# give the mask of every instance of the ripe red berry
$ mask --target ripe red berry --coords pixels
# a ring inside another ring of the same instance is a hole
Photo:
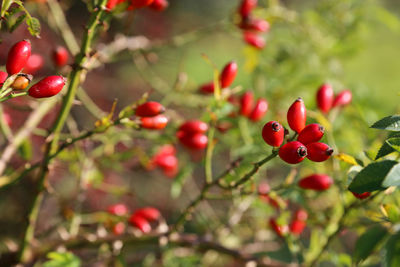
[[[1,88],[3,84],[6,80],[8,78],[8,74],[6,72],[2,71],[0,71],[0,88]]]
[[[205,135],[201,133],[188,134],[182,131],[179,131],[178,133],[178,137],[181,143],[188,148],[198,150],[206,148],[208,143],[208,137]]]
[[[254,47],[260,50],[264,48],[266,44],[266,43],[265,39],[261,36],[253,32],[245,32],[243,36],[244,41],[249,45]]]
[[[215,87],[214,89],[214,84],[213,82],[209,82],[209,83],[204,84],[200,86],[199,91],[205,94],[209,94],[214,93]]]
[[[39,54],[31,54],[23,70],[24,73],[29,74],[33,74],[40,70],[44,64],[44,60],[42,56]]]
[[[304,189],[308,189],[318,191],[328,190],[333,183],[333,181],[330,176],[323,174],[314,174],[309,176],[308,176],[301,179],[298,183],[300,187]]]
[[[52,53],[52,59],[55,66],[60,67],[61,67],[67,64],[69,57],[69,56],[68,52],[66,48],[61,46],[58,46]]]
[[[226,65],[225,66],[221,73],[220,79],[221,87],[222,88],[226,88],[230,86],[233,82],[237,74],[238,68],[237,64],[235,61],[231,61]]]
[[[305,127],[299,134],[297,140],[298,141],[305,145],[309,144],[310,143],[317,142],[323,137],[324,133],[324,127],[319,124],[317,124],[313,123],[315,124],[310,124]]]
[[[239,26],[240,26],[241,29],[250,31],[261,32],[265,32],[269,31],[270,27],[270,25],[268,22],[268,21],[260,19],[244,19]]]
[[[117,203],[119,204],[115,204],[108,207],[107,210],[109,213],[118,216],[122,216],[127,215],[129,211],[126,205],[121,203]]]
[[[153,117],[144,117],[140,118],[141,123],[141,127],[146,129],[155,130],[160,130],[165,128],[168,122],[168,118],[165,116],[161,114]]]
[[[304,159],[307,155],[307,150],[305,146],[301,143],[297,141],[291,141],[280,147],[279,151],[279,155],[282,160],[286,162],[291,164],[295,164],[299,163],[304,160]]]
[[[12,89],[17,90],[24,90],[27,88],[31,81],[32,76],[30,75],[23,74],[19,74],[15,79],[13,83],[11,85]]]
[[[152,5],[153,0],[131,0],[130,7],[129,5],[128,10],[130,10],[142,8],[149,6],[151,3]]]
[[[190,120],[188,121],[187,121],[180,126],[178,130],[181,131],[185,132],[185,134],[202,133],[203,133],[207,132],[208,128],[207,122],[206,124],[205,122],[198,120]]]
[[[167,0],[154,0],[152,4],[149,7],[154,10],[158,11],[162,11],[166,9],[167,8],[169,4]]]
[[[65,78],[61,76],[49,76],[45,78],[44,78],[34,85],[28,90],[28,94],[32,97],[37,98],[42,98],[51,97],[58,94],[63,88],[65,84]]]
[[[106,6],[106,7],[108,10],[108,11],[112,10],[115,6],[125,1],[126,0],[108,0]]]
[[[336,107],[343,106],[350,104],[352,100],[352,94],[350,90],[344,90],[338,94],[335,98],[333,102],[332,107]]]
[[[151,101],[144,103],[136,107],[135,111],[135,115],[137,116],[144,117],[153,117],[165,112],[165,109],[160,103],[152,101]]]
[[[126,226],[124,222],[119,222],[114,225],[113,224],[112,230],[115,235],[120,235],[124,233]]]
[[[13,45],[8,54],[6,66],[7,71],[9,75],[15,74],[19,72],[23,69],[27,62],[31,54],[31,44],[29,40],[23,40]]]
[[[322,84],[319,88],[317,92],[316,99],[318,108],[322,111],[322,112],[327,113],[329,112],[331,108],[333,103],[334,93],[332,88],[331,85],[327,84]]]
[[[279,225],[274,217],[269,220],[269,224],[272,229],[278,236],[282,237],[288,232],[288,228],[287,225]]]
[[[254,96],[252,92],[251,91],[247,91],[241,96],[240,101],[240,114],[244,116],[248,116],[251,114],[254,100]]]
[[[158,220],[161,216],[159,210],[153,207],[143,207],[145,208],[137,209],[134,213],[135,215],[145,218],[147,221],[152,222]]]
[[[303,98],[298,98],[290,107],[287,113],[287,120],[289,125],[291,129],[298,133],[300,133],[304,128],[306,124],[306,108],[302,99]]]
[[[294,220],[290,223],[289,228],[291,233],[295,235],[300,235],[303,231],[306,226],[306,222],[298,220]]]
[[[251,11],[257,6],[257,0],[242,0],[242,1],[239,7],[239,13],[242,17],[246,17],[250,15]]]
[[[294,215],[294,219],[297,220],[302,221],[306,221],[308,217],[308,213],[304,209],[300,209],[296,211]]]
[[[249,119],[255,122],[261,120],[264,116],[268,109],[268,102],[264,99],[262,98],[257,101],[255,106],[249,116]]]
[[[178,164],[178,160],[175,155],[160,155],[162,156],[158,156],[155,163],[160,167],[163,169],[168,171],[176,169]]]
[[[129,223],[133,226],[138,228],[139,229],[144,233],[148,233],[151,231],[151,227],[149,222],[144,218],[140,216],[138,216],[135,212],[129,219]]]
[[[327,145],[328,144],[318,142],[314,142],[306,145],[308,155],[307,156],[308,159],[315,162],[321,162],[326,160],[329,159],[333,152],[333,149]]]
[[[262,132],[262,136],[265,142],[270,145],[274,147],[278,147],[281,146],[284,140],[284,131],[285,133],[283,126],[279,123],[275,121],[271,121],[267,123],[263,126]]]
[[[368,198],[371,194],[370,192],[366,192],[358,194],[359,193],[352,192],[352,193],[355,197],[359,199],[363,199]]]

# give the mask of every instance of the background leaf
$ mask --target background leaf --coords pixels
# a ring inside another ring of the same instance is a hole
[[[400,116],[398,115],[393,115],[384,118],[374,123],[371,127],[372,128],[384,130],[396,131],[400,131]]]
[[[357,263],[366,259],[386,236],[387,234],[387,229],[379,225],[376,225],[366,230],[358,239],[355,246],[355,250],[353,256],[353,260]]]
[[[389,267],[395,267],[400,266],[400,232],[399,232],[394,235],[390,237],[390,239],[386,242],[385,249],[385,265]]]

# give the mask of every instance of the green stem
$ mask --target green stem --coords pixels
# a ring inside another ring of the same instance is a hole
[[[3,102],[10,99],[18,97],[27,95],[29,93],[27,92],[23,92],[19,93],[11,94],[8,96],[0,99],[0,102]]]
[[[105,10],[104,6],[108,0],[101,0],[98,8],[95,9],[92,14],[88,24],[87,30],[84,35],[80,53],[76,55],[74,67],[69,77],[69,81],[67,93],[64,97],[62,104],[61,110],[50,132],[50,136],[52,136],[50,143],[48,143],[45,154],[37,180],[34,181],[36,185],[34,198],[29,208],[29,218],[28,223],[24,232],[24,238],[21,246],[20,255],[20,260],[23,262],[29,261],[30,255],[28,249],[34,237],[34,231],[37,220],[38,213],[44,193],[44,189],[46,178],[48,171],[48,165],[51,159],[50,155],[57,151],[59,136],[69,114],[78,88],[82,80],[82,76],[86,74],[84,66],[88,59],[91,49],[92,42],[95,36],[97,26],[101,25],[100,19],[102,16]]]
[[[206,152],[205,163],[205,169],[206,183],[212,183],[213,179],[212,168],[212,160],[213,150],[215,145],[213,141],[214,139],[215,129],[216,128],[212,126],[209,131],[208,136],[208,144]]]

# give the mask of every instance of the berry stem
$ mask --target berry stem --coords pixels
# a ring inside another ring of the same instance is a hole
[[[212,124],[211,126],[208,133],[208,143],[206,152],[205,163],[205,170],[206,182],[207,184],[212,183],[213,179],[212,168],[212,160],[213,152],[215,144],[214,142],[215,128]]]
[[[28,209],[29,215],[21,246],[19,258],[21,262],[29,261],[30,255],[28,249],[34,237],[34,231],[41,203],[43,198],[46,178],[48,171],[48,166],[50,162],[52,154],[57,151],[59,136],[69,114],[79,85],[84,79],[86,72],[84,66],[88,59],[91,49],[92,42],[95,36],[97,27],[101,25],[100,19],[105,11],[104,7],[107,1],[108,0],[101,0],[98,7],[92,14],[87,26],[87,30],[84,35],[81,47],[79,54],[76,55],[74,67],[69,77],[69,82],[67,92],[63,100],[61,109],[56,121],[53,126],[48,137],[52,137],[47,145],[46,150],[39,174],[34,182],[35,183],[34,196],[32,201]]]
[[[1,102],[3,102],[10,99],[18,97],[27,95],[29,93],[27,92],[23,92],[19,93],[11,94],[6,97],[1,98],[0,101]]]

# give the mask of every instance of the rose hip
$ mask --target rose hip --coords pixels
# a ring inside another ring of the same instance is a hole
[[[148,221],[151,222],[158,220],[161,216],[159,210],[153,207],[143,207],[145,208],[137,209],[134,213],[134,214],[140,217],[142,217]]]
[[[320,110],[324,113],[328,113],[329,112],[331,108],[333,103],[334,93],[332,88],[331,85],[327,84],[322,84],[319,88],[316,95],[317,105]]]
[[[247,91],[241,96],[240,101],[240,114],[244,116],[248,116],[251,114],[253,105],[254,97],[253,93],[251,91]]]
[[[295,164],[299,163],[304,160],[304,159],[307,155],[307,150],[305,146],[301,143],[297,141],[291,141],[280,147],[279,151],[279,155],[282,160],[290,164]]]
[[[255,33],[251,32],[245,32],[243,36],[244,41],[249,45],[256,48],[257,49],[261,50],[262,49],[265,47],[266,43],[265,39],[261,36]]]
[[[307,158],[312,161],[317,162],[321,162],[326,160],[329,159],[333,152],[333,149],[328,146],[328,145],[324,143],[315,142],[306,145],[307,151]]]
[[[279,123],[275,121],[271,121],[267,123],[263,126],[262,132],[262,136],[265,142],[270,145],[274,147],[278,147],[281,146],[284,140],[284,131],[285,133],[283,126]]]
[[[153,117],[165,112],[165,108],[159,103],[154,101],[150,101],[145,103],[144,103],[136,107],[135,114],[136,116],[145,117]]]
[[[324,127],[318,124],[313,123],[315,124],[310,124],[305,127],[299,134],[297,141],[301,142],[302,144],[306,145],[310,143],[317,142],[323,137],[324,133]]]
[[[291,129],[298,133],[300,133],[304,128],[306,124],[306,109],[303,101],[302,98],[298,98],[290,107],[287,113],[287,120],[289,125]]]
[[[225,66],[221,73],[220,79],[221,87],[222,88],[226,88],[230,86],[233,82],[237,74],[238,68],[237,64],[235,61],[231,61]]]
[[[139,216],[135,213],[129,218],[129,222],[132,226],[136,227],[144,233],[148,233],[151,231],[151,227],[149,222],[144,218],[140,216]]]
[[[23,69],[27,62],[31,54],[31,44],[29,40],[23,40],[13,45],[8,54],[6,66],[7,71],[9,75],[15,74],[19,72]]]
[[[61,46],[58,46],[52,53],[52,58],[54,65],[56,65],[58,67],[62,67],[67,64],[69,57],[69,56],[68,52],[66,48]]]
[[[169,5],[169,4],[167,0],[154,0],[152,4],[148,7],[150,8],[157,11],[162,11],[166,9]]]
[[[165,116],[161,114],[153,117],[144,117],[140,118],[141,123],[141,127],[146,129],[155,130],[160,130],[165,128],[168,122],[168,118]]]
[[[344,90],[338,94],[335,98],[333,102],[332,107],[338,107],[347,105],[351,103],[352,99],[352,94],[350,90]]]
[[[42,98],[51,97],[58,94],[63,88],[65,84],[65,78],[61,76],[48,76],[40,81],[34,85],[28,90],[28,94],[32,97],[37,98]]]
[[[261,120],[264,116],[266,113],[268,109],[268,103],[264,98],[263,100],[262,98],[257,101],[255,106],[249,116],[249,119],[255,122]]]
[[[44,60],[42,56],[39,54],[31,54],[23,70],[24,73],[29,74],[34,74],[42,68],[44,64]]]
[[[323,191],[329,189],[333,182],[332,178],[330,176],[323,174],[315,174],[308,176],[301,179],[298,183],[300,187],[304,189],[308,189],[318,191]]]

